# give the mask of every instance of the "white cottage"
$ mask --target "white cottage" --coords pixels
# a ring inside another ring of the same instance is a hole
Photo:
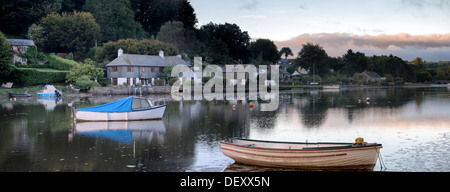
[[[128,54],[124,54],[122,49],[118,49],[118,57],[106,65],[107,69],[107,77],[111,79],[112,85],[122,85],[124,82],[128,85],[134,85],[140,83],[143,85],[154,85],[155,80],[161,78],[165,67],[168,65],[185,65],[190,66],[190,64],[183,60],[182,61],[181,55],[173,56],[164,56],[164,52],[161,50],[158,55],[146,55]]]

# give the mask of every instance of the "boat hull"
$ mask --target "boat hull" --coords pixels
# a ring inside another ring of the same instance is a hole
[[[136,110],[129,112],[100,112],[82,111],[76,110],[75,115],[77,121],[132,121],[147,120],[151,120],[162,119],[166,106],[167,105],[160,105],[162,106],[157,106],[146,109]]]
[[[274,142],[251,140],[246,140],[243,142],[237,143],[222,141],[220,144],[223,154],[242,164],[270,167],[274,167],[291,168],[311,170],[340,170],[355,169],[372,170],[377,161],[381,144],[375,144],[360,146],[354,146],[350,143],[316,143],[312,144],[300,143]],[[322,145],[326,147],[305,147],[303,146],[318,146]],[[250,146],[246,145],[250,143]]]
[[[31,97],[31,95],[27,94],[20,94],[8,93],[9,97]]]
[[[340,89],[340,86],[338,85],[332,85],[328,86],[323,86],[323,89]]]
[[[55,98],[58,96],[56,94],[52,93],[38,93],[39,97],[42,98]]]

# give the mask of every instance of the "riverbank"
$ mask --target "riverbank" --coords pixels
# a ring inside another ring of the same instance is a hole
[[[63,96],[72,97],[86,97],[98,95],[164,95],[171,95],[171,86],[154,86],[132,87],[95,87],[91,88],[88,92],[80,92],[76,93],[67,90],[66,85],[62,84],[55,84],[54,86],[59,90],[63,91]],[[398,88],[413,87],[417,88],[422,87],[446,87],[446,85],[433,84],[411,83],[407,83],[404,85],[389,86],[371,85],[346,85],[343,89],[377,89]],[[43,84],[38,86],[27,87],[19,88],[5,89],[5,88],[0,89],[0,95],[6,95],[9,93],[22,93],[27,92],[30,94],[36,94],[44,88]],[[324,85],[281,85],[279,88],[280,91],[313,90],[322,90]],[[194,90],[193,86],[190,90]]]

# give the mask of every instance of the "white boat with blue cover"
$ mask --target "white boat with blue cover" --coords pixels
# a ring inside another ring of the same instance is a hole
[[[45,85],[45,86],[44,90],[41,91],[37,93],[41,99],[44,98],[56,98],[62,96],[62,92],[58,90],[52,85]]]
[[[167,105],[151,106],[147,99],[143,98],[138,98],[130,96],[126,98],[102,105],[87,108],[75,109],[75,117],[77,121],[126,121],[147,120],[151,120],[162,119],[166,106]]]

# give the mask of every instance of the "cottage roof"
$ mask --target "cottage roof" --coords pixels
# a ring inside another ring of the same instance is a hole
[[[372,71],[364,71],[366,72],[362,72],[371,78],[374,79],[381,78],[381,76],[379,76],[376,72]]]
[[[105,66],[114,66],[161,66],[163,67],[168,65],[168,64],[172,65],[176,65],[180,64],[189,66],[189,64],[187,63],[179,57],[177,56],[169,56],[161,57],[157,55],[148,55],[126,54],[122,54]]]
[[[25,39],[7,39],[5,40],[9,42],[14,46],[35,46],[34,42],[33,40]]]

